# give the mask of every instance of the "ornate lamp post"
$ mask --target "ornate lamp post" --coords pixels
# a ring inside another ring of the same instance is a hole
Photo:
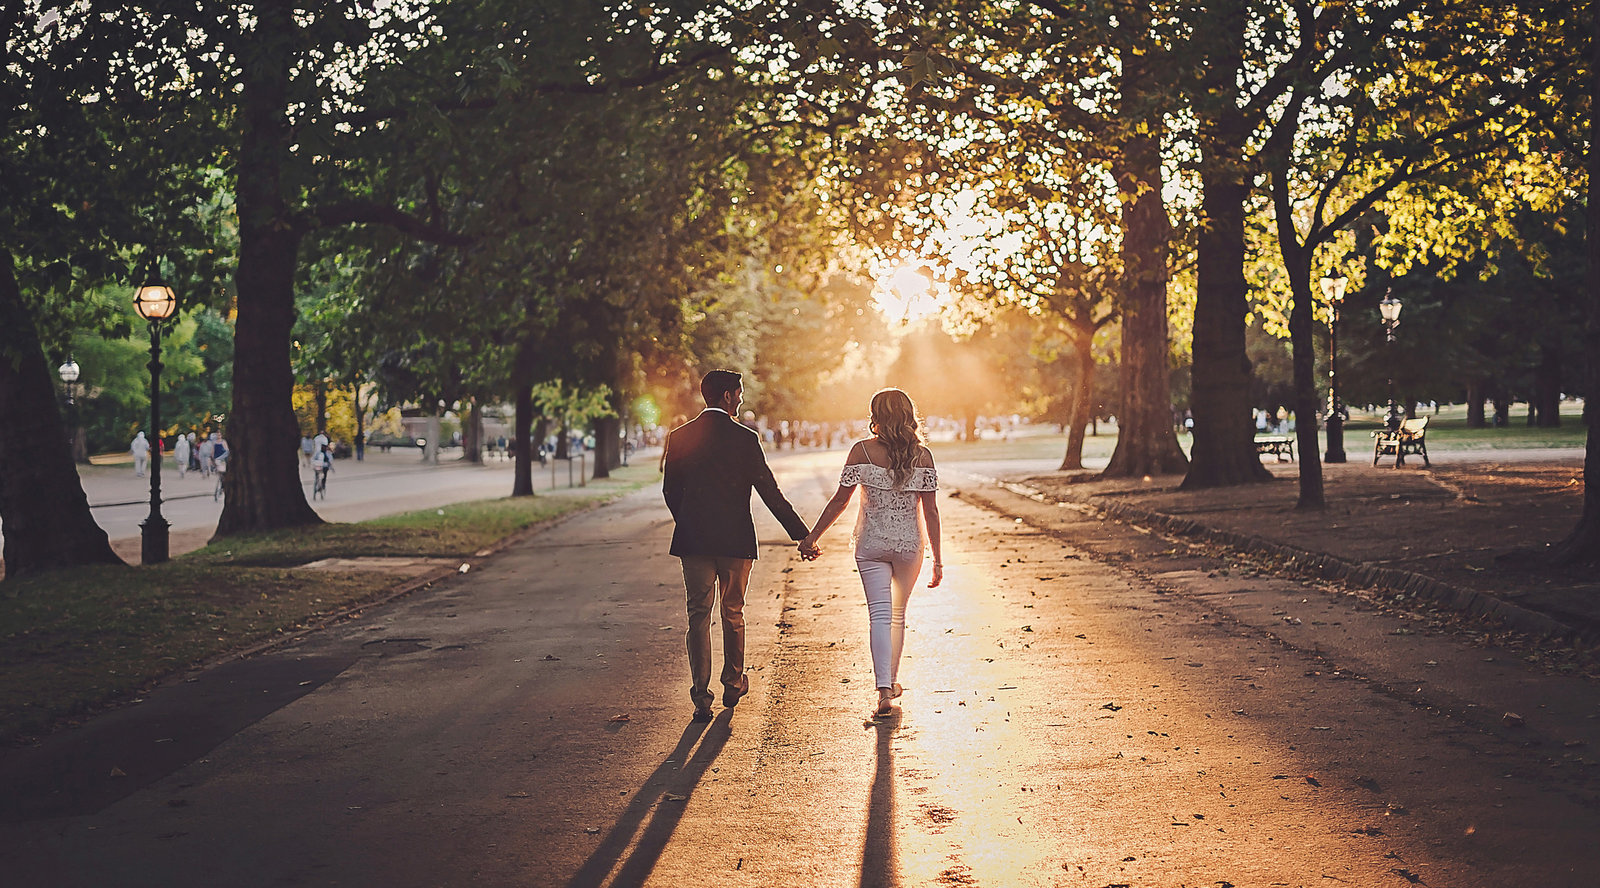
[[[69,435],[69,451],[75,462],[82,462],[79,456],[77,410],[75,402],[75,385],[81,374],[81,367],[69,356],[67,361],[58,367],[58,374],[65,386],[68,429]]]
[[[1340,271],[1334,270],[1320,280],[1322,291],[1331,306],[1329,365],[1330,393],[1330,406],[1327,423],[1327,447],[1325,457],[1326,463],[1345,463],[1346,459],[1343,440],[1343,425],[1345,418],[1345,410],[1339,397],[1337,385],[1337,333],[1339,312],[1349,279]]]
[[[1379,309],[1386,332],[1386,342],[1392,345],[1396,340],[1395,331],[1399,324],[1402,303],[1387,291],[1385,299],[1380,302]],[[1389,350],[1388,367],[1389,408],[1385,426],[1391,431],[1398,429],[1402,423],[1402,418],[1394,396],[1394,359],[1392,346]]]
[[[169,557],[169,524],[160,514],[161,428],[159,399],[160,357],[160,332],[162,323],[175,314],[177,303],[175,294],[171,287],[155,280],[139,286],[133,300],[138,314],[149,322],[151,340],[149,369],[151,378],[150,407],[150,426],[155,458],[151,461],[150,511],[146,520],[142,523],[141,560],[144,565],[165,562]]]

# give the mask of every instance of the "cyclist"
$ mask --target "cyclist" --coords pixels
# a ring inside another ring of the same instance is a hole
[[[332,453],[329,444],[325,443],[312,455],[311,464],[314,476],[313,499],[319,498],[326,499],[326,486],[328,473],[332,471]]]

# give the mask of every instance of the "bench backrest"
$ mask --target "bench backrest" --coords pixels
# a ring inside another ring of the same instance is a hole
[[[1416,435],[1424,433],[1425,428],[1428,423],[1428,417],[1418,417],[1420,418],[1408,419],[1403,422],[1402,431],[1408,435]]]

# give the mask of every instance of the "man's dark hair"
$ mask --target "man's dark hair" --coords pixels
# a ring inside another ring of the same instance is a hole
[[[715,369],[706,373],[701,382],[701,391],[703,399],[708,406],[717,406],[725,394],[742,389],[742,375],[733,371],[722,369]]]

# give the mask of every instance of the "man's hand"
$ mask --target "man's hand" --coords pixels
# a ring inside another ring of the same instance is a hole
[[[821,554],[820,548],[808,539],[799,542],[797,548],[802,559],[806,561],[812,561],[817,559]]]

